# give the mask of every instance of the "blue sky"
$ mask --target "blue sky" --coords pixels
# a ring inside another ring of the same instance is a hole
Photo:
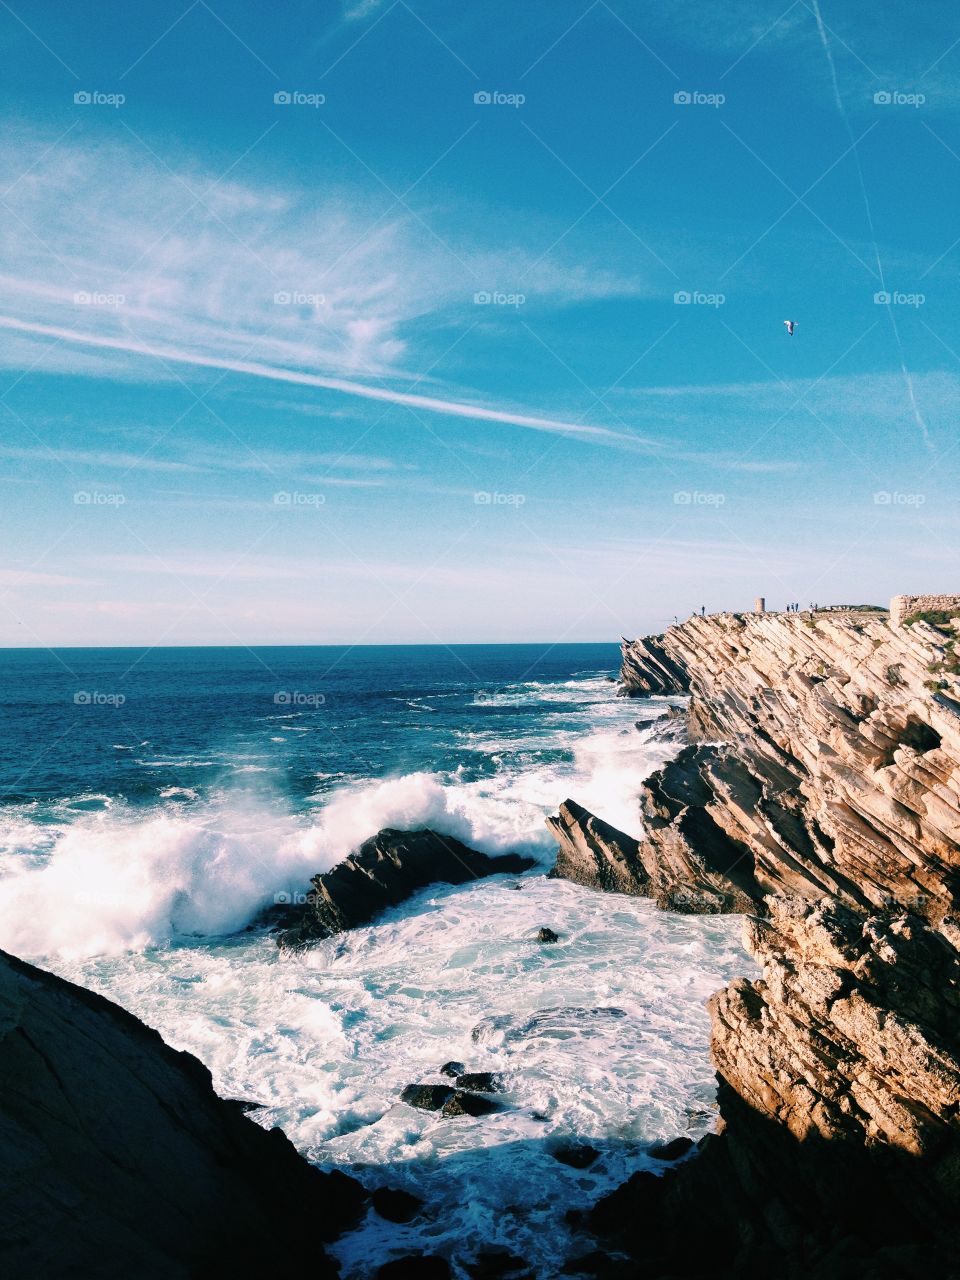
[[[956,586],[960,324],[957,313],[960,17],[948,3],[849,5],[810,0],[716,4],[572,0],[530,5],[392,0],[158,2],[123,8],[48,2],[0,6],[3,51],[0,220],[0,645],[607,640],[660,627],[694,608],[859,600]]]

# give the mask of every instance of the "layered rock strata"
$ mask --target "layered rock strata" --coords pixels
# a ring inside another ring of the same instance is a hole
[[[628,641],[624,639],[621,646],[622,655],[621,690],[626,693],[667,694],[687,692],[688,682],[685,668],[670,655],[663,642],[665,636],[657,636]]]
[[[953,668],[953,624],[890,626],[883,615],[853,612],[842,615],[724,615],[690,620],[659,637],[652,662],[648,642],[625,643],[623,679],[627,692],[689,692],[690,745],[645,784],[641,799],[646,833],[634,853],[645,874],[633,889],[669,907],[685,892],[682,909],[747,911],[747,946],[763,967],[759,981],[737,981],[712,999],[712,1051],[719,1075],[723,1136],[654,1186],[643,1178],[621,1191],[633,1222],[657,1220],[645,1237],[649,1256],[654,1234],[663,1239],[671,1274],[701,1274],[704,1252],[687,1272],[670,1252],[668,1236],[696,1211],[718,1275],[750,1275],[772,1266],[783,1275],[954,1275],[960,1211],[960,926],[956,917],[960,872],[960,689]],[[599,831],[595,817],[579,812],[566,841],[576,848]],[[672,689],[663,687],[663,654],[684,674]],[[616,860],[626,836],[603,842]]]

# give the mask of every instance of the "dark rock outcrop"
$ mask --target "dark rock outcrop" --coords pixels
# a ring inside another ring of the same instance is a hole
[[[302,1159],[279,1129],[265,1131],[214,1092],[209,1072],[191,1055],[174,1051],[155,1032],[110,1001],[0,952],[0,1271],[11,1280],[56,1276],[137,1277],[146,1280],[221,1274],[246,1275],[271,1269],[292,1225],[308,1223],[314,1242],[329,1240],[356,1223],[366,1194],[360,1184],[340,1173],[324,1175]],[[313,1273],[331,1279],[337,1272],[317,1242],[310,1257]]]
[[[402,1224],[412,1221],[422,1210],[424,1203],[421,1199],[402,1189],[383,1187],[375,1190],[372,1194],[371,1201],[374,1211],[385,1220],[398,1224]]]
[[[454,1090],[452,1086],[424,1084],[411,1084],[403,1088],[400,1097],[402,1102],[417,1109],[429,1111],[439,1111],[448,1100],[453,1096]]]
[[[442,1114],[449,1117],[464,1115],[475,1117],[481,1117],[497,1113],[503,1109],[500,1103],[479,1093],[461,1089],[457,1089],[443,1105]]]
[[[597,1149],[588,1144],[578,1143],[571,1143],[554,1148],[551,1153],[556,1160],[572,1168],[579,1169],[585,1169],[594,1164],[599,1157],[600,1153]]]
[[[427,829],[407,832],[386,828],[367,841],[357,851],[329,871],[312,878],[312,888],[303,905],[287,909],[287,924],[277,933],[280,947],[295,949],[374,920],[386,908],[400,904],[417,891],[437,882],[458,885],[493,874],[522,872],[534,865],[533,860],[514,854],[493,857],[469,848],[454,838]]]
[[[538,930],[537,941],[543,944],[552,944],[557,943],[560,939],[558,934],[552,929],[544,925]]]
[[[502,1092],[506,1091],[506,1085],[503,1077],[500,1073],[488,1071],[464,1073],[458,1075],[455,1082],[458,1088],[481,1093]]]
[[[672,1162],[678,1160],[689,1153],[694,1145],[692,1139],[684,1136],[680,1136],[669,1141],[655,1144],[649,1148],[647,1154],[655,1159],[666,1162]]]
[[[593,1207],[584,1224],[592,1234],[626,1252],[633,1260],[622,1275],[719,1280],[848,1280],[958,1280],[955,1170],[892,1149],[829,1141],[816,1136],[799,1143],[781,1123],[756,1111],[721,1079],[718,1097],[724,1121],[723,1132],[703,1140],[701,1151],[660,1176],[640,1171]]]
[[[459,1077],[456,1088],[444,1085],[414,1084],[406,1086],[401,1093],[401,1101],[412,1107],[425,1111],[438,1112],[447,1117],[463,1115],[480,1116],[492,1114],[502,1109],[500,1104],[469,1085],[463,1087],[459,1081],[470,1077]],[[493,1089],[498,1089],[500,1085],[494,1085]]]

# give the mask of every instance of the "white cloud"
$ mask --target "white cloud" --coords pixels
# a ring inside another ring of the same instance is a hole
[[[17,178],[4,198],[11,212],[0,220],[0,257],[17,265],[17,275],[0,276],[0,307],[11,343],[0,354],[0,363],[18,368],[39,358],[38,370],[175,380],[187,365],[266,378],[436,412],[611,441],[620,433],[475,401],[470,393],[409,394],[370,384],[372,379],[409,380],[425,355],[408,347],[415,322],[419,342],[431,327],[446,331],[453,317],[473,325],[479,317],[471,301],[477,288],[510,284],[532,260],[516,245],[491,252],[475,242],[445,246],[439,234],[388,197],[362,198],[354,190],[284,191],[214,179],[189,164],[168,164],[135,143],[89,147],[67,138],[48,151],[44,139],[24,136],[0,148],[0,168]],[[530,279],[539,296],[557,303],[638,291],[636,282],[620,280],[613,271],[581,263],[535,263]]]
[[[0,568],[0,587],[11,589],[27,587],[98,586],[97,580],[60,574],[43,572],[30,569]]]

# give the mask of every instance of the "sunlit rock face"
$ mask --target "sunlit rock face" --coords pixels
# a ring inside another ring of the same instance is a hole
[[[689,746],[643,785],[645,831],[634,856],[645,873],[640,891],[668,909],[747,912],[746,944],[763,969],[759,980],[734,982],[711,1000],[713,1052],[726,1131],[719,1142],[656,1188],[657,1212],[667,1225],[695,1200],[711,1194],[749,1226],[727,1238],[728,1263],[743,1266],[793,1249],[791,1268],[854,1255],[873,1264],[884,1250],[907,1250],[889,1274],[908,1274],[917,1257],[929,1265],[953,1245],[960,1191],[960,931],[955,913],[960,882],[960,692],[954,648],[956,620],[948,610],[925,618],[907,614],[891,626],[884,612],[694,616],[655,641],[624,642],[624,692],[689,693]],[[879,1196],[897,1205],[894,1217],[863,1213]],[[668,663],[682,674],[671,687],[662,677]],[[849,1179],[857,1182],[858,1206],[852,1206]],[[634,1202],[654,1194],[637,1184]]]

